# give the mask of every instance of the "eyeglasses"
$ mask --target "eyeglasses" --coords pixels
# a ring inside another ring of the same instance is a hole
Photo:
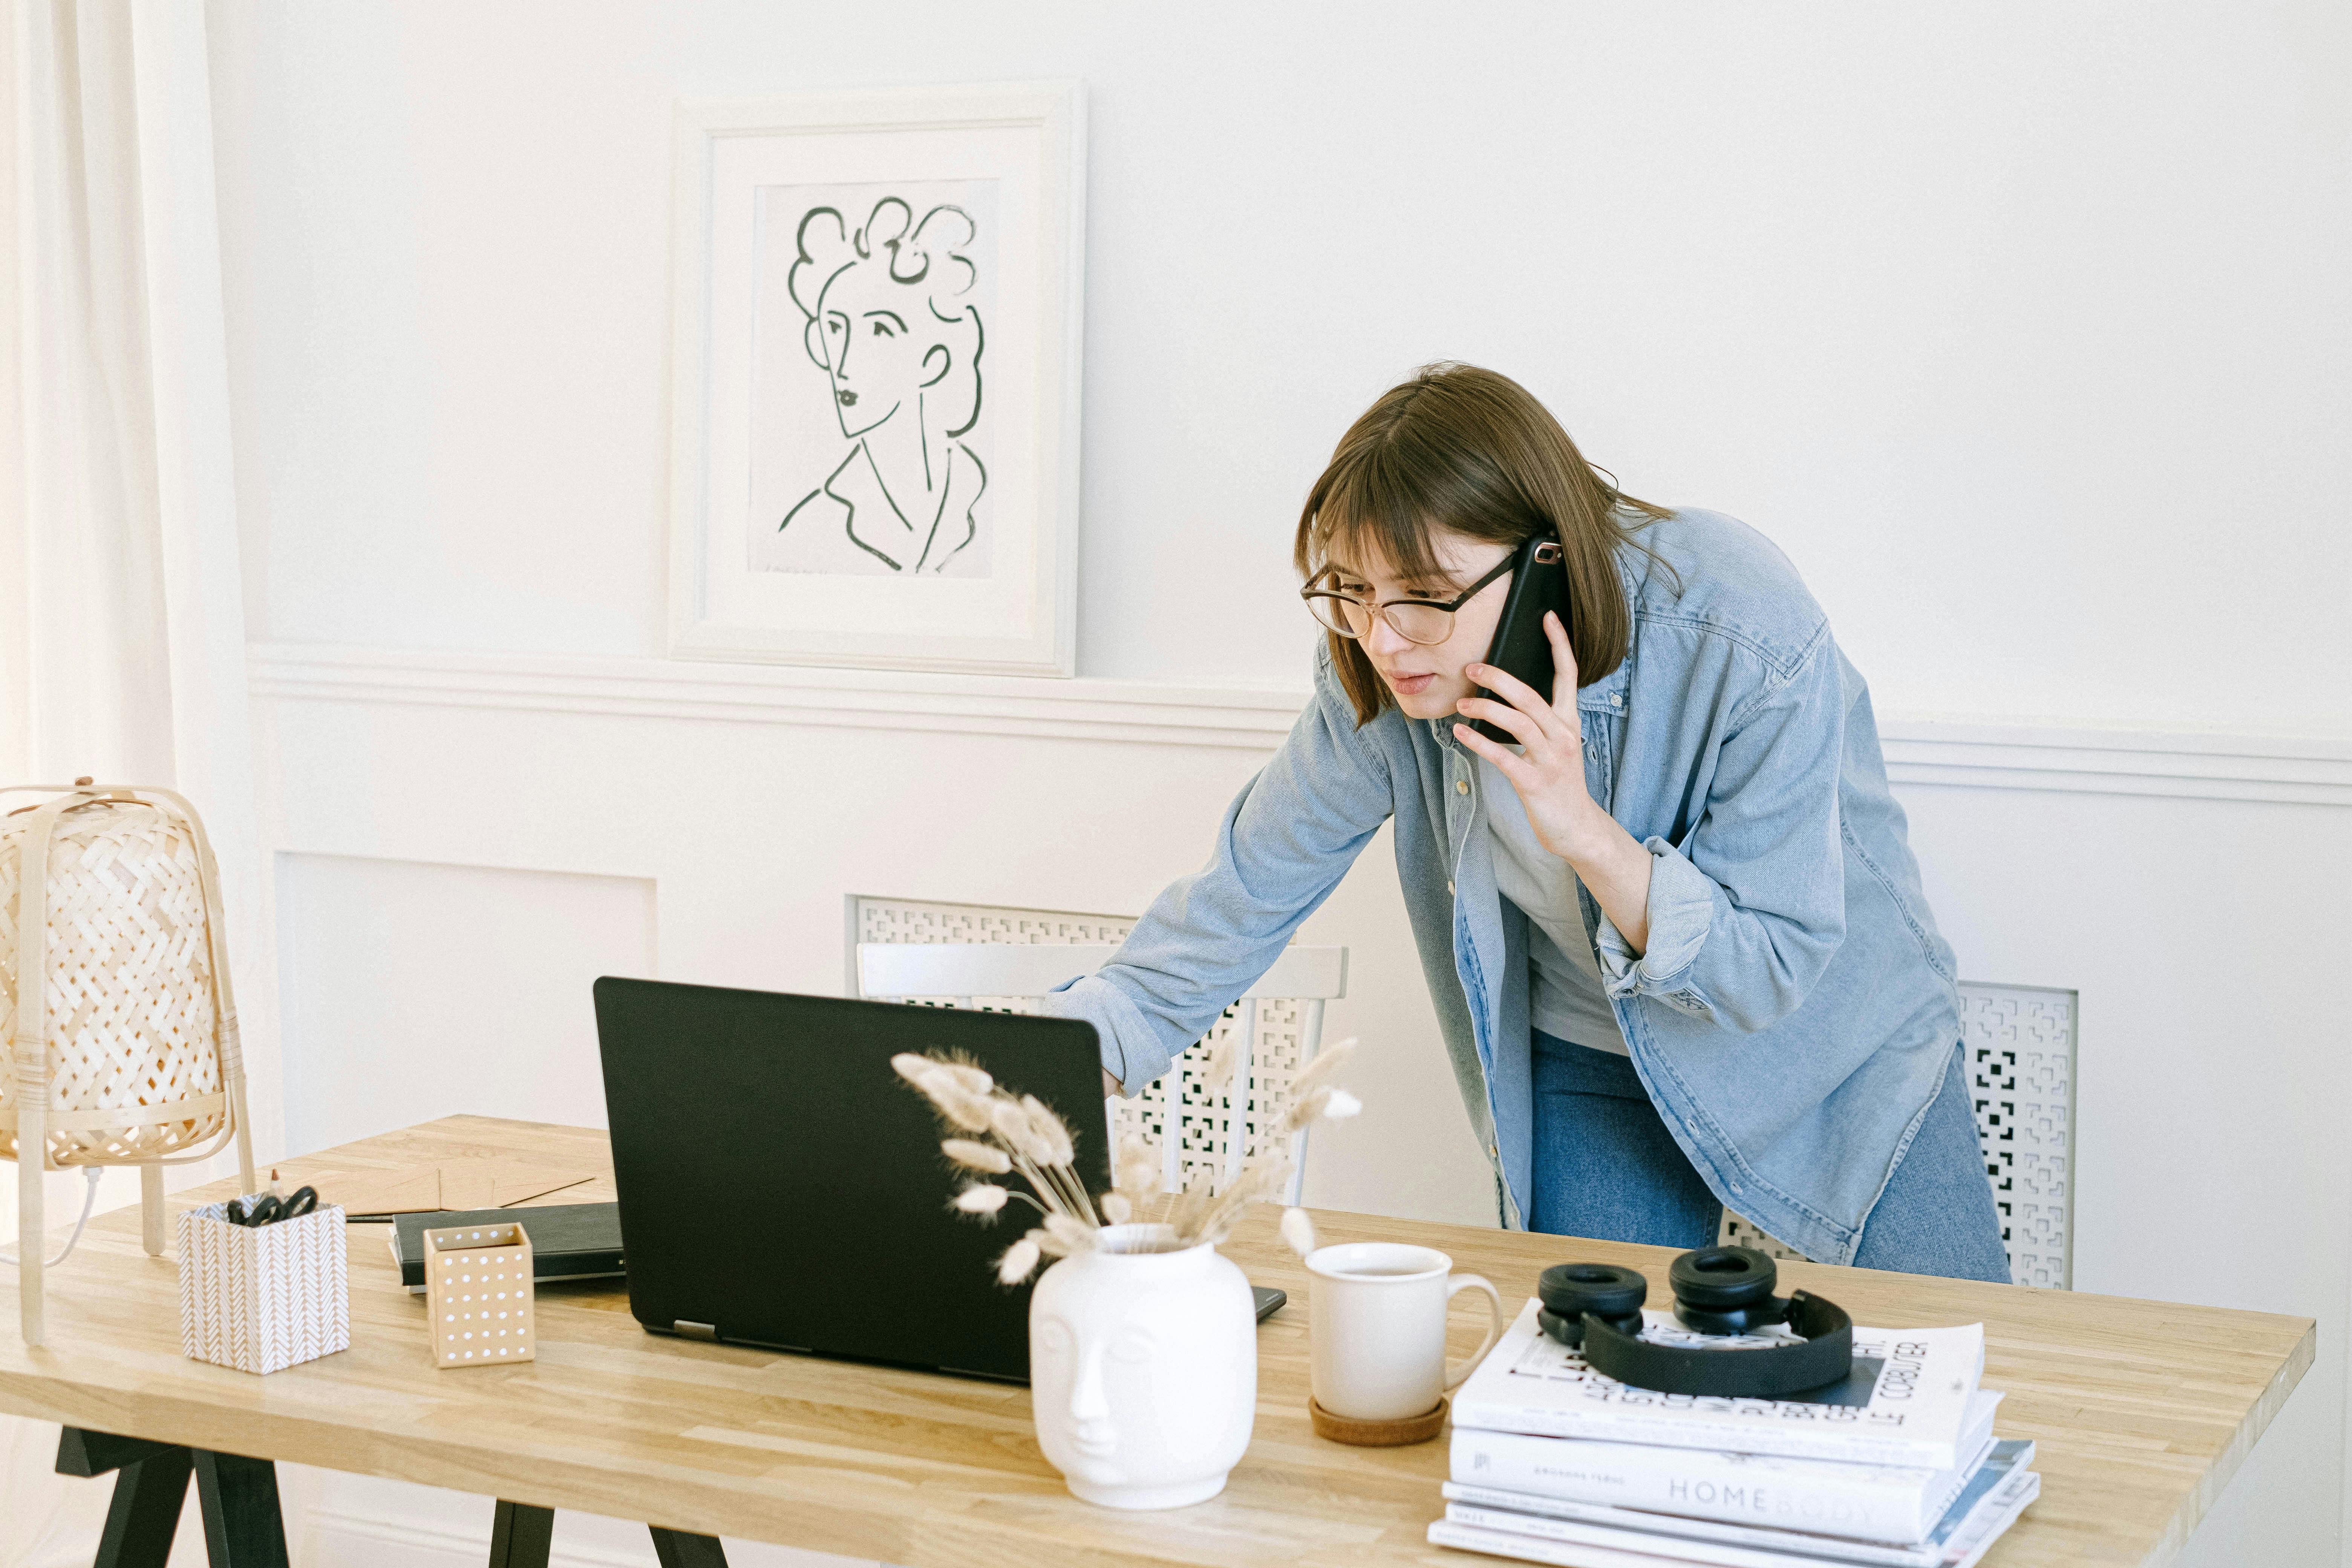
[[[1338,572],[1326,569],[1301,589],[1301,595],[1318,622],[1339,636],[1359,638],[1369,635],[1375,616],[1384,620],[1400,636],[1415,644],[1429,647],[1445,642],[1453,634],[1455,612],[1487,586],[1510,572],[1518,553],[1514,551],[1450,603],[1406,599],[1376,604],[1337,591]]]

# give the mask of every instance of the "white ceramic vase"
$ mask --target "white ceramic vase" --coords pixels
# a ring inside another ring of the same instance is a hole
[[[1256,1399],[1255,1321],[1252,1294],[1243,1271],[1206,1243],[1176,1252],[1142,1250],[1171,1239],[1171,1226],[1140,1224],[1105,1227],[1102,1248],[1057,1261],[1046,1269],[1033,1292],[1030,1319],[1033,1406],[1040,1447],[1077,1498],[1108,1507],[1139,1510],[1176,1508],[1216,1496],[1250,1442]]]

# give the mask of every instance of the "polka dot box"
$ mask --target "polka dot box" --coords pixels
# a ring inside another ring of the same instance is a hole
[[[534,1357],[532,1247],[520,1223],[431,1229],[424,1233],[433,1355],[436,1367],[445,1370],[528,1362]]]

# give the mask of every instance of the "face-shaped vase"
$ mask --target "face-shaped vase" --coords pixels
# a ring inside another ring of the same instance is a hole
[[[1041,1449],[1076,1496],[1108,1506],[1134,1509],[1175,1508],[1215,1495],[1247,1446],[1255,1414],[1256,1380],[1255,1310],[1247,1282],[1238,1268],[1205,1245],[1177,1252],[1097,1250],[1056,1262],[1044,1273],[1033,1296],[1030,1317],[1033,1405]],[[1166,1226],[1108,1226],[1104,1237],[1113,1248],[1150,1247],[1167,1239]]]

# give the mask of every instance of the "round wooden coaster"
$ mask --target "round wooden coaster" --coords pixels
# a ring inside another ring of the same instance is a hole
[[[1431,1410],[1417,1416],[1389,1420],[1360,1420],[1335,1415],[1319,1405],[1310,1394],[1309,1410],[1314,1432],[1326,1439],[1354,1446],[1371,1447],[1404,1446],[1432,1440],[1443,1432],[1449,1406],[1444,1398]]]

